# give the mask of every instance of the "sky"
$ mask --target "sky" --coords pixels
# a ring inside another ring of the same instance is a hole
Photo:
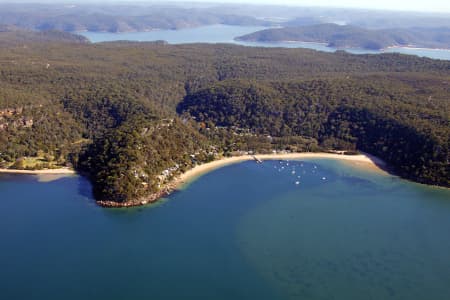
[[[179,2],[197,2],[220,3],[238,3],[261,4],[270,5],[268,4],[283,5],[306,6],[339,7],[362,8],[389,10],[419,11],[426,12],[441,12],[450,13],[450,0],[177,0],[171,0],[167,1],[163,0],[93,0],[89,1],[85,0],[40,0],[27,0],[29,1],[22,0],[18,1],[12,0],[0,0],[0,2],[47,2],[45,3],[54,2],[70,2],[74,3],[81,2],[111,3],[116,2],[123,2],[127,3],[138,2],[162,3]]]

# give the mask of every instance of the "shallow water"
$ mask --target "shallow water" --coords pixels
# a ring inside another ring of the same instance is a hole
[[[0,299],[303,299],[448,299],[450,292],[450,191],[411,183],[388,175],[365,171],[334,160],[316,159],[296,162],[267,161],[262,164],[248,162],[227,166],[206,175],[156,205],[131,209],[101,209],[94,204],[89,183],[82,177],[70,177],[47,183],[38,182],[31,176],[0,176]]]
[[[331,47],[327,47],[326,44],[320,43],[290,42],[269,43],[267,42],[247,42],[234,40],[234,38],[261,30],[267,27],[248,26],[212,25],[206,26],[176,30],[160,30],[145,32],[128,32],[120,33],[98,32],[78,32],[88,38],[92,43],[101,42],[122,40],[135,41],[151,41],[164,40],[171,44],[200,43],[231,43],[248,46],[263,47],[303,48],[305,48],[328,52],[334,52],[339,49]],[[377,51],[362,49],[350,48],[344,50],[355,54],[378,54],[388,52],[393,52],[421,56],[437,59],[450,60],[450,50],[403,48],[393,48],[382,51]]]

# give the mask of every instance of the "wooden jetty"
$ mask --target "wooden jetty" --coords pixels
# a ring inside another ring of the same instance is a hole
[[[252,156],[256,163],[263,163],[263,161],[255,156],[254,154],[253,156]]]

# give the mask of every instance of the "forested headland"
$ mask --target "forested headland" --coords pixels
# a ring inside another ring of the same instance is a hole
[[[340,48],[356,48],[372,50],[379,50],[391,47],[406,47],[437,48],[450,49],[450,28],[446,27],[428,28],[421,28],[417,27],[407,28],[396,28],[370,29],[352,25],[339,25],[330,23],[328,24],[317,24],[306,26],[291,26],[280,28],[271,28],[262,30],[239,37],[236,40],[255,42],[284,42],[289,41],[326,43],[329,47]]]
[[[398,54],[354,55],[344,52],[326,53],[305,49],[278,49],[245,47],[230,45],[169,45],[162,43],[145,43],[123,42],[91,44],[64,36],[61,40],[35,37],[32,41],[14,40],[14,35],[10,34],[2,40],[0,50],[0,166],[12,168],[43,168],[70,165],[87,175],[93,183],[96,199],[128,203],[160,193],[173,178],[196,164],[248,151],[263,153],[279,150],[292,151],[360,150],[381,157],[401,176],[421,183],[450,186],[449,144],[450,140],[450,62]],[[37,160],[28,165],[29,158]]]

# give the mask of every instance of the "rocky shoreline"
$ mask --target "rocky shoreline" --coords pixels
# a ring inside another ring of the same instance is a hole
[[[162,198],[166,197],[175,191],[178,185],[179,180],[177,179],[167,184],[167,185],[159,191],[148,196],[138,199],[125,202],[117,202],[113,201],[101,200],[96,201],[97,205],[107,208],[127,208],[141,206],[149,204],[156,202]]]

